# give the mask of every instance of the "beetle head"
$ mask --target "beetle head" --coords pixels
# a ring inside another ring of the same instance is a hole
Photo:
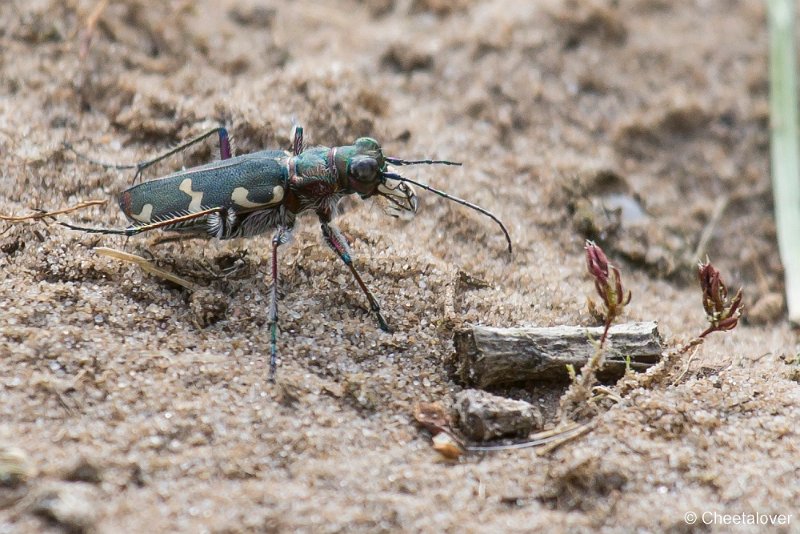
[[[371,138],[364,137],[356,140],[351,147],[343,147],[338,150],[345,152],[347,188],[365,198],[374,194],[382,179],[382,172],[386,165],[381,148],[377,141]]]
[[[350,149],[351,153],[347,159],[346,172],[348,189],[358,194],[363,198],[378,196],[384,199],[389,203],[385,206],[387,213],[393,216],[400,216],[406,214],[414,215],[418,206],[417,198],[413,188],[407,183],[390,178],[387,168],[387,162],[383,155],[381,147],[375,139],[364,137],[356,140]]]
[[[512,249],[511,238],[504,224],[493,214],[481,207],[417,181],[402,176],[389,170],[388,165],[399,167],[411,165],[461,165],[460,163],[443,160],[405,160],[400,158],[384,156],[381,148],[377,141],[371,138],[364,137],[356,140],[351,147],[340,147],[338,155],[344,159],[346,179],[345,186],[349,192],[358,193],[363,199],[377,195],[388,201],[387,211],[390,215],[397,216],[416,213],[418,202],[412,184],[454,202],[470,208],[494,220],[500,227],[506,239],[509,253]]]

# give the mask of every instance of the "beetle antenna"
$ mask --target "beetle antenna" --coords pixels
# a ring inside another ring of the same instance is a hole
[[[396,166],[401,166],[421,164],[436,164],[457,166],[461,166],[463,164],[459,162],[455,162],[444,160],[404,160],[399,158],[389,157],[384,156],[384,160],[389,163]]]
[[[512,253],[512,242],[508,231],[504,224],[493,214],[487,210],[467,201],[451,195],[443,191],[439,190],[427,185],[402,176],[398,174],[384,172],[383,176],[390,179],[407,182],[454,202],[470,208],[494,220],[500,227],[505,236],[508,246],[508,252]],[[449,162],[444,164],[453,164]]]

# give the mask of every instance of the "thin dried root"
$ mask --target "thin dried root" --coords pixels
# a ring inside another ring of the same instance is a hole
[[[679,375],[672,383],[673,386],[677,385],[685,376],[689,370],[690,366],[696,355],[699,349],[699,346],[696,346],[694,350],[689,357],[683,370]]]

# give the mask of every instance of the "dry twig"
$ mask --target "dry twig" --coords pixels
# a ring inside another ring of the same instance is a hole
[[[0,220],[14,223],[53,217],[73,212],[85,208],[96,205],[104,205],[107,200],[88,200],[71,207],[49,212],[45,211],[41,211],[28,215],[21,216],[5,215],[0,214]]]

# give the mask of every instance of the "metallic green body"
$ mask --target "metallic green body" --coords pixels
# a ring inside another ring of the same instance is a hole
[[[304,149],[300,143],[295,149],[301,151],[294,156],[279,150],[267,150],[230,158],[182,171],[131,187],[121,194],[119,204],[124,214],[134,225],[128,230],[134,233],[156,227],[166,230],[203,233],[222,239],[253,236],[281,226],[292,228],[297,214],[313,210],[323,221],[330,222],[335,215],[338,203],[344,195],[357,194],[364,198],[379,194],[389,199],[400,209],[414,211],[416,207],[413,191],[403,184],[394,188],[385,188],[386,179],[382,177],[386,164],[379,144],[372,138],[359,138],[352,145],[331,148],[322,146]]]
[[[130,220],[138,224],[165,220],[178,215],[199,211],[206,208],[221,207],[232,209],[239,213],[274,207],[282,202],[282,197],[276,198],[276,185],[285,190],[289,178],[287,168],[288,154],[279,150],[267,150],[244,155],[177,172],[159,179],[142,183],[128,189],[121,194],[119,204],[122,211]],[[234,199],[234,192],[241,187],[247,192],[244,197],[249,202],[237,203]]]
[[[367,299],[381,329],[390,332],[377,301],[355,268],[347,238],[332,224],[340,200],[347,195],[357,194],[362,198],[379,197],[387,202],[386,209],[390,214],[415,213],[418,205],[412,184],[486,215],[499,224],[511,249],[511,238],[502,222],[483,208],[390,171],[388,165],[398,166],[424,164],[460,165],[444,160],[406,160],[385,156],[377,140],[366,137],[358,138],[350,146],[304,148],[302,127],[294,128],[291,154],[280,150],[269,150],[233,157],[226,128],[219,126],[159,156],[133,165],[109,165],[81,156],[97,164],[119,169],[136,168],[136,178],[146,168],[214,134],[219,134],[221,160],[130,187],[120,195],[119,204],[124,214],[134,224],[124,229],[93,228],[61,223],[71,229],[92,233],[131,236],[157,229],[187,232],[222,239],[254,236],[273,229],[269,318],[270,340],[270,381],[274,378],[277,362],[278,287],[278,248],[289,240],[297,215],[313,211],[318,217],[324,240],[351,272]]]

